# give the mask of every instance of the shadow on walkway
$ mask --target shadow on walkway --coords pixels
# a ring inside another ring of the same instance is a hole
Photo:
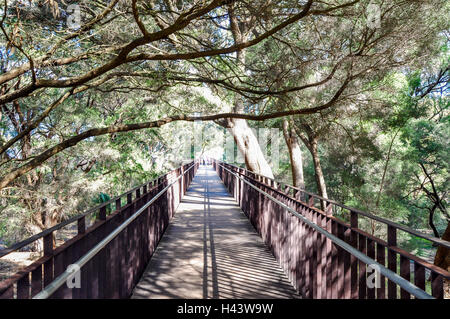
[[[218,298],[300,298],[275,259],[251,225],[234,200],[228,193],[214,170],[209,166],[200,166],[196,176],[177,210],[175,217],[170,224],[138,285],[134,289],[132,298],[144,299],[153,298],[193,298],[197,299]]]

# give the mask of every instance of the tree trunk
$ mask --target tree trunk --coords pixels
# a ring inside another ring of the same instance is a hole
[[[448,269],[450,266],[450,249],[440,246],[439,246],[436,253],[435,257],[434,262],[435,265],[444,269]],[[446,229],[441,239],[448,241],[450,241],[450,221],[447,225]]]
[[[315,177],[318,191],[319,195],[320,196],[324,198],[328,198],[327,194],[326,185],[323,173],[321,166],[320,159],[318,152],[317,138],[312,138],[310,141],[309,145],[309,149],[313,159],[313,161],[315,172]],[[322,200],[320,203],[321,203],[321,208],[324,212],[325,211],[326,207],[326,202]]]
[[[303,159],[302,154],[298,140],[295,132],[292,127],[289,126],[288,120],[284,119],[283,122],[283,133],[289,153],[291,166],[293,185],[296,187],[303,189],[305,188],[304,182],[303,165]]]
[[[316,183],[319,195],[324,198],[328,199],[325,180],[321,166],[320,159],[318,152],[318,134],[314,132],[310,125],[306,123],[301,123],[301,127],[305,135],[296,131],[297,135],[308,149],[312,155],[315,172]],[[326,202],[321,200],[321,206],[322,210],[326,210]],[[295,122],[293,127],[295,131]]]
[[[263,175],[270,178],[274,178],[271,168],[266,160],[256,137],[245,119],[231,119],[227,122],[239,150],[245,159],[246,167],[252,172]],[[234,11],[235,9],[235,4],[230,4],[228,12],[229,13],[231,30],[234,38],[235,46],[248,40],[248,35],[252,26],[245,20],[239,21]],[[245,49],[236,51],[237,66],[241,74],[246,74],[246,53]],[[234,112],[244,113],[245,109],[243,100],[239,93],[235,93],[234,102]]]
[[[310,150],[313,160],[315,170],[315,174],[316,182],[319,194],[321,197],[328,198],[327,194],[326,185],[323,173],[321,166],[320,159],[318,152],[318,149],[317,140],[313,140],[310,144]]]
[[[450,271],[450,249],[440,246],[439,246],[436,253],[435,257],[434,262],[435,265],[448,271]],[[444,280],[444,298],[450,298],[450,280]],[[450,241],[450,221],[447,225],[446,229],[442,237],[443,240]]]
[[[263,175],[270,178],[274,178],[271,168],[265,158],[261,150],[260,146],[256,137],[251,129],[247,124],[246,120],[238,119],[232,119],[230,125],[230,130],[233,136],[239,150],[243,156],[245,160],[246,167],[251,171],[255,173]]]

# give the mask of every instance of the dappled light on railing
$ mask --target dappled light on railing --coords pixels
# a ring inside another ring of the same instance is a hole
[[[0,257],[4,256],[36,241],[43,240],[44,256],[19,272],[0,283],[0,298],[9,298],[26,299],[31,298],[45,291],[57,278],[67,271],[68,267],[87,255],[107,237],[112,234],[124,224],[129,221],[123,229],[89,258],[88,262],[81,268],[81,283],[79,289],[72,289],[62,284],[50,297],[55,298],[127,298],[138,281],[182,198],[195,174],[198,164],[194,162],[180,167],[152,181],[137,187],[97,207],[42,232],[10,247],[0,251]],[[78,231],[77,235],[60,246],[54,247],[53,233],[71,223],[76,223]],[[86,227],[86,218],[96,213],[98,217],[92,225]],[[115,210],[108,215],[106,210],[114,204]]]
[[[362,211],[348,207],[298,188],[278,183],[274,180],[226,163],[213,160],[213,165],[230,193],[234,196],[254,227],[267,244],[297,290],[306,298],[331,299],[339,298],[382,299],[402,299],[435,297],[444,298],[444,280],[450,280],[450,273],[398,247],[397,242],[397,233],[402,231],[424,239],[435,245],[450,247],[449,242],[422,233]],[[360,217],[368,218],[385,225],[387,229],[387,242],[360,229],[357,222]],[[334,216],[332,211],[338,209],[343,213],[347,212],[349,223]]]

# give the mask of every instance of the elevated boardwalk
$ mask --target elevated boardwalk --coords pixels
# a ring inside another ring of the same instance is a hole
[[[173,220],[168,227],[142,277],[133,292],[132,298],[141,299],[158,298],[300,298],[288,280],[286,275],[234,200],[226,190],[223,184],[211,166],[201,166],[177,210]]]
[[[56,299],[198,298],[290,298],[321,299],[428,299],[433,298],[442,299],[450,281],[450,273],[402,249],[397,243],[399,233],[421,238],[430,244],[450,249],[450,242],[436,238],[374,215],[257,174],[230,164],[212,159],[213,167],[200,166],[198,161],[187,163],[165,174],[123,193],[100,205],[0,251],[0,258],[36,243],[44,245],[43,256],[0,283],[0,299],[52,298]],[[386,228],[387,240],[369,234],[359,225],[361,218],[371,220]],[[59,246],[54,246],[54,236],[69,225],[76,226],[77,234]],[[69,267],[75,263],[81,267],[80,289],[76,289],[66,284],[73,274]],[[373,287],[373,271],[368,265],[378,267],[381,278],[379,287]],[[338,210],[346,221],[332,214]],[[319,208],[324,200],[327,204],[325,211]]]

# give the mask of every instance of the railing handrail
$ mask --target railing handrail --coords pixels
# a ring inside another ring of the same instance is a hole
[[[329,239],[334,243],[351,254],[356,258],[368,265],[376,265],[378,268],[381,274],[417,298],[422,299],[435,299],[434,297],[410,282],[371,258],[361,252],[344,241],[335,236],[316,224],[294,210],[287,205],[265,192],[227,168],[224,165],[218,164],[224,169],[253,188],[260,193],[285,209],[300,219],[309,226]]]
[[[80,219],[96,212],[100,209],[111,204],[117,200],[141,188],[146,185],[153,183],[163,177],[169,175],[174,171],[171,171],[167,173],[135,187],[121,194],[114,197],[106,202],[100,204],[80,214],[70,218],[56,225],[46,229],[39,233],[29,237],[6,248],[0,250],[0,258],[1,258],[36,241],[37,240],[46,236],[53,232],[62,228]],[[192,162],[179,166],[182,167],[191,164]]]
[[[294,190],[300,191],[308,195],[316,198],[320,200],[340,207],[347,210],[355,212],[355,213],[382,223],[413,235],[427,240],[437,245],[450,249],[450,242],[421,232],[413,229],[401,224],[385,219],[364,211],[341,204],[331,199],[328,199],[294,186],[285,183],[281,183],[272,178],[256,173],[250,171],[244,168],[224,162],[218,161],[236,168],[245,170],[245,171],[250,173],[273,181],[277,183],[282,184]],[[237,172],[241,175],[243,173]]]
[[[162,190],[152,198],[138,210],[114,230],[106,237],[91,249],[83,256],[73,263],[77,265],[81,268],[98,253],[110,242],[124,229],[142,213],[146,209],[171,187],[190,170],[197,164],[194,162],[189,168],[184,171],[181,175],[176,178]],[[60,288],[73,273],[67,269],[63,273],[56,278],[50,283],[40,292],[33,297],[33,299],[45,299],[49,297],[59,288]]]

